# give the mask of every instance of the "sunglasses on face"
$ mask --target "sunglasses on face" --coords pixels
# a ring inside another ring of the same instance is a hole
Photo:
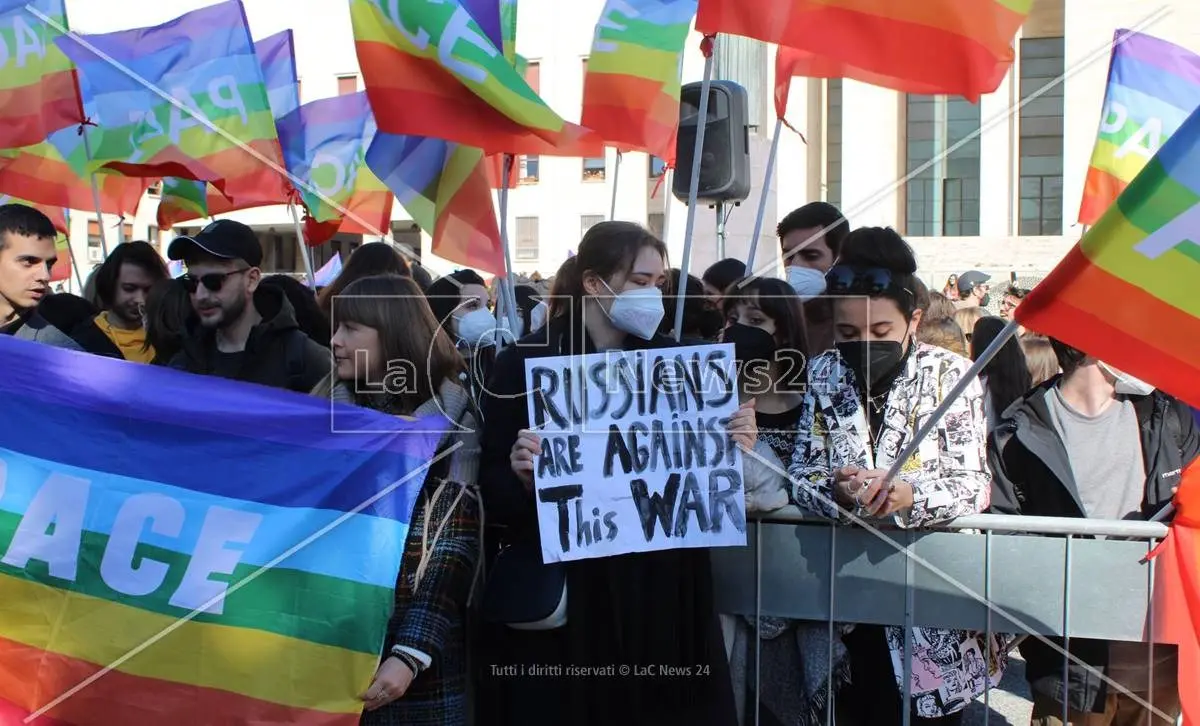
[[[245,272],[250,268],[245,268],[224,273],[210,273],[199,276],[188,274],[183,275],[179,279],[190,294],[194,294],[202,284],[207,290],[214,292],[219,292],[228,278],[233,275]]]

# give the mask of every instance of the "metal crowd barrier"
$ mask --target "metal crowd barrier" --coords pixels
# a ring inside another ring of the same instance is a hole
[[[1154,569],[1143,559],[1167,533],[1167,525],[1155,522],[974,515],[925,530],[868,529],[805,516],[794,508],[751,517],[747,547],[712,549],[718,612],[752,617],[772,616],[830,623],[862,623],[906,627],[905,655],[911,653],[911,628],[917,626],[965,629],[989,633],[1146,642],[1153,626],[1152,598]],[[905,657],[906,671],[912,659]]]

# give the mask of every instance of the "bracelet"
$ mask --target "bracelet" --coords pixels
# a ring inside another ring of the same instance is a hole
[[[421,673],[424,669],[423,664],[415,657],[401,649],[400,646],[393,646],[390,652],[391,656],[396,658],[406,665],[413,673],[415,677]]]

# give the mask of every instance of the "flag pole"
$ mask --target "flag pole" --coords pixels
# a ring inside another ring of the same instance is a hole
[[[612,186],[612,194],[609,219],[611,221],[615,221],[615,216],[617,205],[618,188],[619,178],[623,155],[619,147],[616,151],[616,156]]]
[[[289,208],[293,221],[300,253],[303,259],[305,269],[309,284],[311,288],[315,289],[315,275],[309,249],[306,243],[303,232],[303,228],[299,214],[294,203],[289,203]]]
[[[681,339],[687,286],[686,282],[691,261],[700,173],[707,118],[707,110],[710,94],[717,35],[705,36],[712,40],[707,49],[698,112],[696,132],[689,185],[687,217],[685,227],[683,253],[680,268],[680,283],[677,298],[673,335],[677,341]]]
[[[760,189],[760,197],[758,209],[746,263],[747,274],[753,274],[755,257],[765,216],[767,205],[768,193],[773,176],[778,150],[780,138],[783,128],[783,117],[778,117],[776,123],[771,146],[764,175],[764,181]]]
[[[662,240],[664,243],[669,239],[671,200],[669,192],[665,192],[664,199]],[[673,169],[668,168],[664,170],[663,188],[668,190],[671,189]]]
[[[98,228],[103,257],[107,258],[108,250],[101,204],[101,198],[96,174],[92,172],[89,176],[93,200],[97,216]],[[93,160],[89,138],[85,125],[81,125],[80,130],[86,157],[90,167]]]
[[[505,275],[499,289],[504,298],[504,311],[507,315],[512,333],[517,338],[518,324],[512,261],[508,235],[508,223],[509,182],[515,158],[512,154],[505,154],[503,160],[501,188],[499,194],[499,211],[500,221],[499,230],[503,252]],[[502,342],[498,340],[498,345]]]
[[[977,379],[985,368],[1006,343],[1016,336],[1021,326],[1015,319],[1009,321],[989,346],[980,353],[979,357],[967,370],[945,396],[942,402],[915,433],[911,440],[893,462],[883,480],[887,482],[895,478],[905,464],[917,451],[922,441],[932,432],[949,409],[963,393],[969,385]]]

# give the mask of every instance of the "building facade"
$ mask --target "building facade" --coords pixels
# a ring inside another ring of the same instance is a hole
[[[1000,275],[1036,275],[1050,270],[1083,231],[1076,221],[1083,183],[1101,115],[1112,37],[1117,28],[1137,29],[1200,52],[1200,2],[1168,0],[1152,4],[1112,0],[1035,0],[1033,11],[1016,42],[1016,61],[1000,87],[975,105],[959,98],[907,95],[851,81],[792,78],[788,121],[799,133],[783,129],[772,179],[763,178],[774,131],[774,48],[755,41],[721,36],[714,58],[716,77],[740,82],[748,90],[753,189],[749,199],[727,211],[723,240],[719,241],[716,209],[696,209],[690,269],[695,273],[723,256],[743,257],[748,251],[763,190],[767,196],[757,258],[769,271],[778,257],[773,228],[780,215],[808,201],[825,199],[841,207],[853,225],[892,225],[914,244],[924,277],[939,284],[948,274],[976,268]],[[611,215],[644,224],[666,237],[674,265],[680,264],[687,221],[687,206],[672,197],[661,159],[609,149],[604,158],[519,157],[515,168],[521,179],[507,199],[507,226],[516,271],[549,275],[574,251],[584,230]],[[567,120],[578,122],[587,58],[603,0],[574,0],[566,12],[560,0],[520,0],[517,52],[529,59],[528,82]],[[255,38],[294,28],[302,102],[361,89],[347,5],[343,0],[306,0],[286,5],[275,0],[243,0]],[[104,32],[134,25],[152,25],[208,3],[204,0],[166,0],[150,5],[132,0],[67,0],[72,26],[82,32]],[[252,225],[264,240],[269,270],[302,271],[293,221],[286,207],[265,207],[228,215]],[[103,219],[110,247],[122,222],[126,237],[167,243],[176,233],[203,225],[203,219],[170,231],[154,228],[156,199],[150,192],[133,219]],[[429,237],[420,233],[402,208],[396,204],[391,232],[435,272],[450,272],[456,265],[432,256]],[[98,223],[82,209],[73,216],[72,243],[80,262],[98,260]],[[696,34],[683,61],[684,82],[701,80],[704,64]],[[315,250],[317,266],[339,251],[346,254],[362,239],[344,236]]]

